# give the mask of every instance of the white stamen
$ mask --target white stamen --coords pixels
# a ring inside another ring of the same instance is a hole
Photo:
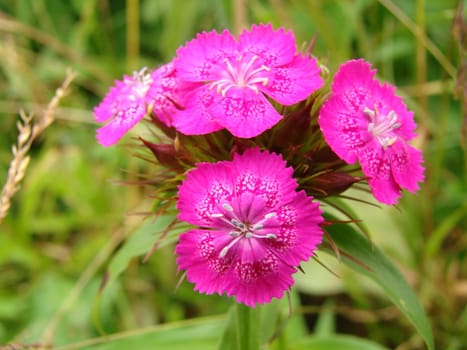
[[[231,207],[228,203],[224,203],[223,205],[222,203],[222,207],[226,210],[230,212],[234,212],[233,211],[232,205]]]
[[[249,88],[258,94],[260,92],[255,84],[261,84],[265,87],[269,82],[268,77],[254,76],[264,71],[270,71],[270,68],[264,65],[252,70],[251,69],[254,63],[258,58],[260,56],[254,55],[245,65],[242,56],[238,56],[236,60],[236,66],[234,67],[228,59],[223,59],[226,66],[225,72],[227,73],[220,79],[211,83],[209,89],[216,87],[216,92],[224,97],[229,90],[234,87],[243,88]]]
[[[238,236],[234,239],[226,246],[222,249],[219,255],[221,258],[225,257],[225,256],[228,252],[230,248],[234,246],[237,242],[243,238],[240,234],[239,236]]]
[[[273,212],[266,214],[263,219],[259,221],[253,225],[252,224],[252,229],[254,230],[258,230],[263,228],[264,227],[264,223],[269,219],[277,216],[277,214],[276,212]]]
[[[373,111],[367,107],[364,108],[363,113],[369,117],[371,121],[368,125],[368,132],[375,136],[384,149],[393,145],[397,141],[398,137],[390,134],[393,131],[401,127],[401,123],[398,121],[398,117],[396,113],[392,110],[387,113],[387,115],[380,115],[378,108],[377,109],[376,104]]]
[[[364,112],[363,110],[364,114],[365,114],[369,117],[370,117],[371,120],[374,121],[375,112],[367,107],[365,107]]]

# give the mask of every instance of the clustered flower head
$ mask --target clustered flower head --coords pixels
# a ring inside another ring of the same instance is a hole
[[[115,83],[103,100],[94,110],[97,122],[108,123],[97,130],[97,140],[104,146],[114,145],[138,122],[146,120],[153,126],[150,138],[138,137],[154,156],[159,167],[149,178],[157,192],[157,211],[178,210],[178,220],[191,226],[180,237],[175,250],[179,269],[186,271],[186,277],[200,293],[233,295],[237,302],[253,307],[283,296],[294,284],[293,276],[304,262],[315,256],[318,246],[330,238],[323,235],[324,220],[319,202],[334,206],[326,197],[339,195],[354,185],[359,190],[368,185],[376,200],[386,204],[396,204],[403,190],[416,191],[424,178],[421,152],[407,143],[416,136],[413,116],[391,85],[377,81],[369,63],[361,59],[346,61],[332,78],[309,52],[298,52],[293,32],[259,23],[241,32],[237,39],[228,30],[204,32],[178,49],[173,61],[153,70],[144,69]],[[329,94],[323,81],[333,78]]]

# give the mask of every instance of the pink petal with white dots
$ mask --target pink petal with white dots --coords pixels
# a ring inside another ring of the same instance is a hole
[[[219,98],[218,102],[212,105],[210,109],[211,115],[217,122],[228,130],[236,137],[245,138],[249,138],[257,136],[275,125],[282,117],[265,97],[260,93],[247,88],[243,89],[232,87],[224,97]]]
[[[296,55],[292,60],[283,66],[271,68],[265,75],[268,79],[268,83],[264,86],[259,86],[259,89],[274,100],[284,105],[290,105],[306,99],[314,92],[323,86],[324,82],[320,75],[320,69],[317,64],[315,59],[299,55]]]

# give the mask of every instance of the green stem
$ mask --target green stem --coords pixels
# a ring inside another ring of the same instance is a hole
[[[259,320],[260,322],[259,314],[260,310],[256,309],[250,308],[242,304],[237,304],[236,311],[236,326],[237,348],[240,350],[259,350]]]

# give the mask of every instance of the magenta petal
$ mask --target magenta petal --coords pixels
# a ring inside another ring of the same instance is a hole
[[[296,270],[294,267],[287,264],[270,255],[261,260],[249,263],[238,262],[234,268],[234,272],[231,279],[227,281],[226,288],[227,295],[234,295],[237,301],[251,307],[255,307],[258,304],[262,304],[270,302],[274,298],[281,298],[285,291],[289,290],[294,282],[292,275]]]
[[[218,77],[219,65],[224,65],[224,60],[232,57],[236,50],[236,43],[234,38],[228,30],[225,30],[220,34],[215,31],[199,33],[196,38],[188,42],[185,46],[181,47],[177,50],[177,58],[173,61],[178,75],[182,80],[200,82],[213,80]]]
[[[120,112],[106,125],[96,130],[96,135],[97,139],[100,144],[106,147],[110,146],[114,144],[120,140],[125,134],[129,130],[138,122],[144,117],[146,113],[145,106],[139,105],[133,105],[125,111]]]
[[[111,89],[109,93],[106,96],[102,102],[97,106],[93,109],[95,119],[98,123],[102,123],[105,122],[113,117],[116,113],[116,107],[114,102],[115,96],[114,98],[115,92]]]
[[[213,104],[218,103],[220,97],[206,85],[197,88],[191,93],[185,97],[185,104],[184,109],[178,110],[172,115],[173,121],[173,126],[180,132],[186,135],[201,135],[210,133],[216,131],[221,130],[223,127],[213,116],[210,110]]]
[[[226,280],[228,271],[231,267],[231,261],[226,259],[220,259],[216,251],[214,241],[216,233],[203,230],[191,230],[182,234],[176,247],[177,261],[180,270],[187,270],[187,280],[195,284],[195,290],[208,294],[216,293],[221,294],[225,291]]]
[[[315,59],[297,55],[288,63],[284,66],[273,68],[267,74],[269,83],[265,86],[259,86],[260,90],[276,101],[284,105],[290,105],[306,99],[314,92],[323,86],[324,82],[320,75],[320,69],[317,64]]]
[[[134,85],[134,80],[128,76],[124,76],[122,81],[115,81],[115,85],[111,87],[106,95],[99,105],[94,108],[94,112],[95,120],[100,123],[107,121],[117,114],[120,109],[120,104],[126,100],[128,100],[126,96],[131,94],[131,86]]]
[[[147,105],[145,97],[152,80],[146,69],[134,73],[133,77],[124,76],[122,81],[116,81],[114,86],[109,89],[109,91],[103,100],[94,110],[96,121],[103,122],[110,121],[107,125],[97,130],[97,138],[100,143],[105,146],[109,146],[115,143],[131,128],[147,114]]]
[[[280,155],[274,153],[260,152],[258,148],[254,148],[246,150],[243,155],[234,154],[233,163],[233,175],[235,179],[235,186],[237,194],[242,194],[246,192],[250,192],[263,199],[265,206],[269,208],[279,206],[293,199],[296,195],[295,191],[298,185],[296,181],[293,177],[293,167],[287,167],[287,164]]]
[[[226,96],[221,99],[209,109],[214,119],[232,133],[234,136],[242,138],[249,138],[257,136],[277,123],[282,117],[274,108],[268,100],[261,94],[250,89],[231,88],[228,92]]]
[[[295,266],[299,265],[301,261],[307,261],[313,254],[317,247],[322,242],[323,231],[320,225],[323,221],[322,214],[318,203],[312,202],[312,198],[308,197],[304,191],[300,191],[294,200],[286,205],[281,207],[278,213],[277,221],[278,225],[277,235],[277,239],[270,243],[271,249],[274,249],[275,255],[279,256],[281,260]],[[271,230],[268,224],[264,230]]]
[[[356,114],[349,111],[342,99],[340,95],[333,95],[325,102],[321,108],[318,121],[326,141],[333,151],[342,159],[350,164],[357,162],[359,150],[369,141],[368,124],[364,119],[360,117],[360,114]]]
[[[367,103],[368,98],[371,97],[374,91],[375,87],[378,87],[378,83],[373,79],[376,71],[371,69],[371,65],[363,60],[350,60],[340,66],[338,71],[335,76],[332,85],[332,89],[333,93],[341,95],[348,110],[355,113],[363,110],[363,108]]]
[[[294,35],[292,31],[286,32],[284,28],[274,30],[270,24],[261,24],[257,25],[253,25],[249,31],[245,30],[239,35],[238,42],[238,48],[241,53],[250,53],[255,55],[261,57],[267,67],[274,67],[289,63],[293,58],[296,52],[296,47]]]
[[[405,104],[400,96],[395,95],[395,87],[391,85],[385,83],[379,88],[374,90],[375,99],[383,106],[388,110],[388,112],[392,110],[398,117],[400,121],[400,126],[395,132],[398,136],[402,137],[406,141],[413,139],[416,135],[414,131],[416,127],[414,119],[413,112],[408,110]]]
[[[421,152],[402,141],[398,141],[387,150],[389,157],[390,157],[392,173],[397,184],[401,187],[411,192],[413,192],[419,189],[418,183],[424,181],[424,169],[422,165],[423,161]]]
[[[178,219],[196,225],[204,226],[212,224],[211,214],[219,212],[218,207],[229,200],[233,193],[233,187],[231,177],[231,168],[228,162],[218,162],[216,163],[198,163],[197,167],[188,172],[186,178],[179,187],[177,207],[179,211]]]
[[[363,173],[370,178],[368,182],[375,198],[381,202],[389,205],[397,203],[398,199],[401,194],[401,189],[395,181],[391,171],[391,162],[389,158],[388,153],[384,151],[380,145],[377,145],[377,141],[376,141],[361,150],[360,153],[359,158]]]
[[[392,205],[397,204],[398,200],[401,195],[401,188],[397,184],[392,177],[388,178],[381,177],[376,177],[368,180],[371,190],[375,198],[380,202],[388,205]]]
[[[179,109],[183,108],[185,101],[185,96],[189,94],[191,91],[200,86],[200,83],[193,83],[180,80],[172,63],[168,63],[151,72],[151,83],[145,97],[146,104],[151,106],[152,114],[155,116],[166,125],[170,127],[172,124],[173,115],[177,113]]]

